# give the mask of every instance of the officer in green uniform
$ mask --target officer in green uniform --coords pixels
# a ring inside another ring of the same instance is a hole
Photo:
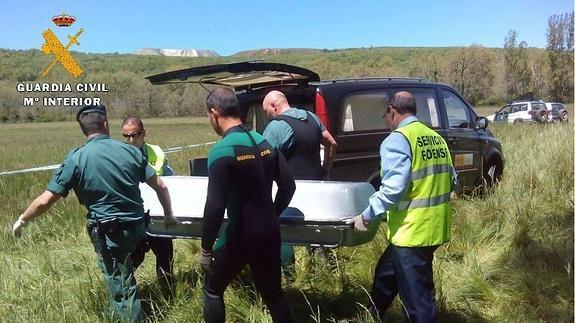
[[[166,226],[176,222],[173,216],[168,189],[142,155],[135,147],[109,138],[109,129],[104,106],[84,106],[78,111],[77,120],[87,140],[83,146],[70,152],[49,183],[46,191],[36,198],[13,225],[13,232],[16,237],[20,237],[22,228],[32,220],[41,215],[59,198],[67,196],[68,192],[73,189],[80,203],[87,207],[88,233],[98,256],[98,264],[103,274],[110,293],[110,319],[126,321],[140,321],[144,319],[132,266],[129,255],[145,235],[143,202],[140,196],[139,183],[144,181],[155,190],[164,210]]]
[[[415,322],[436,322],[436,311],[432,264],[434,251],[450,238],[451,216],[450,194],[455,187],[456,175],[449,150],[445,141],[440,135],[416,118],[416,105],[414,96],[405,90],[394,94],[388,103],[384,118],[386,123],[393,131],[382,143],[380,148],[381,162],[381,188],[370,197],[368,206],[363,213],[348,221],[359,231],[366,231],[368,223],[377,217],[386,217],[388,246],[376,265],[371,297],[373,304],[371,309],[373,314],[382,318],[384,313],[398,293],[410,321]]]
[[[283,155],[276,150],[257,132],[247,130],[240,121],[239,102],[234,92],[225,88],[218,88],[209,95],[206,103],[211,123],[217,134],[224,137],[211,148],[208,159],[208,169],[209,177],[207,198],[204,210],[200,263],[203,269],[209,273],[206,278],[204,289],[204,318],[206,322],[225,322],[225,310],[223,295],[226,288],[245,266],[249,264],[256,288],[261,294],[274,322],[291,322],[292,318],[281,288],[280,248],[281,238],[278,217],[288,205],[295,191],[295,183]],[[222,234],[218,237],[226,209],[229,222]],[[278,188],[274,199],[272,199],[272,185],[275,181]],[[212,267],[212,250],[214,250],[215,261]]]

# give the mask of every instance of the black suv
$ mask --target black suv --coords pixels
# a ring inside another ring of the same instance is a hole
[[[485,183],[491,184],[501,176],[504,166],[504,160],[501,145],[488,128],[488,120],[477,115],[473,109],[456,90],[447,85],[414,78],[369,78],[320,81],[319,75],[312,71],[295,66],[276,63],[242,62],[189,68],[146,77],[153,84],[182,82],[231,87],[235,90],[241,103],[244,122],[261,133],[268,121],[263,111],[262,100],[269,91],[278,90],[285,93],[291,106],[303,108],[316,113],[339,144],[330,176],[330,180],[353,181],[368,181],[377,188],[380,184],[380,163],[379,146],[391,131],[382,117],[389,98],[397,91],[406,90],[415,96],[417,107],[417,117],[445,138],[450,148],[458,176],[458,191],[473,189]]]

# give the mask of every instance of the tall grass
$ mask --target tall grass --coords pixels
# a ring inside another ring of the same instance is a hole
[[[485,198],[460,196],[455,200],[452,240],[437,251],[434,266],[440,319],[447,321],[573,321],[573,126],[568,124],[544,126],[492,126],[493,130],[503,144],[506,166],[502,180]],[[85,212],[73,195],[56,203],[46,216],[26,227],[22,238],[17,240],[10,235],[10,225],[34,197],[45,189],[51,173],[33,173],[0,177],[0,322],[88,322],[105,321],[107,293],[96,265],[95,256],[84,230]],[[337,249],[325,257],[310,257],[305,248],[297,248],[297,273],[294,283],[284,283],[285,292],[298,322],[374,322],[366,308],[375,265],[386,246],[383,225],[373,242],[358,247]],[[201,281],[197,261],[198,241],[176,240],[175,268],[176,282],[172,295],[161,292],[155,277],[154,258],[151,252],[137,274],[146,312],[151,322],[201,322]],[[66,152],[84,141],[75,123],[0,126],[0,170],[8,170],[60,162]],[[165,148],[215,140],[206,119],[149,120],[145,123],[150,141]],[[227,318],[231,322],[272,322],[261,299],[257,294],[248,272],[243,272],[226,291]],[[178,174],[187,174],[187,159],[206,155],[206,147],[168,155]],[[385,319],[395,321],[402,319],[400,302],[396,299]],[[118,120],[112,122],[112,134],[118,139],[120,125]]]

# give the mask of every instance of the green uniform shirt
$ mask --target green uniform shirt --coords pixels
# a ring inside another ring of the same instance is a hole
[[[293,131],[289,124],[282,120],[271,120],[266,127],[263,133],[264,138],[275,148],[278,148],[280,151],[285,152],[293,145]],[[282,115],[292,117],[301,120],[307,120],[307,115],[306,110],[295,108],[290,108],[282,113]],[[322,133],[326,130],[325,126],[321,123],[316,115],[309,111],[308,111],[319,126]]]
[[[66,197],[70,189],[74,189],[80,203],[86,206],[88,210],[88,217],[90,221],[107,219],[116,217],[121,221],[129,221],[141,219],[144,211],[138,183],[144,182],[155,174],[154,169],[148,165],[147,160],[138,149],[128,144],[111,139],[106,135],[99,135],[90,139],[82,146],[70,152],[60,167],[54,173],[53,177],[49,183],[47,190],[58,195]]]

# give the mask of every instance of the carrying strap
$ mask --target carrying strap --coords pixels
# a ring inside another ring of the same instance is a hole
[[[265,197],[263,193],[262,189],[265,185],[264,173],[262,156],[261,155],[257,148],[257,145],[253,137],[248,129],[242,124],[240,126],[243,131],[247,134],[252,144],[251,150],[256,159],[259,184],[257,188],[261,202],[265,202]]]

